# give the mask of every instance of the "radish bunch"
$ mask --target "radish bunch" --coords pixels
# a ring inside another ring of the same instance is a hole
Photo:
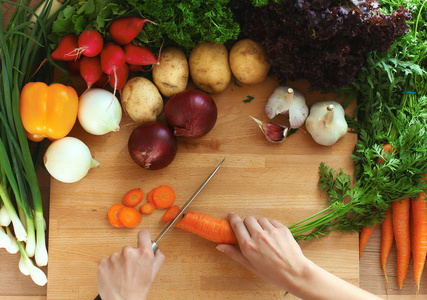
[[[127,80],[130,71],[144,71],[143,66],[152,65],[159,62],[151,50],[146,46],[142,46],[132,43],[141,30],[145,22],[155,23],[149,20],[136,17],[123,17],[112,22],[109,28],[109,33],[112,41],[105,40],[98,31],[89,29],[84,31],[78,36],[74,34],[69,34],[63,37],[59,43],[57,48],[52,52],[51,57],[54,60],[65,61],[70,74],[79,74],[86,81],[88,91],[94,85],[98,87],[103,87],[108,83],[114,90],[114,95],[117,89],[120,93]]]

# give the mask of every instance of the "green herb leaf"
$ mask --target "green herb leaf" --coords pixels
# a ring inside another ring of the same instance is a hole
[[[245,103],[249,103],[255,98],[252,96],[248,95],[246,99],[242,101]]]

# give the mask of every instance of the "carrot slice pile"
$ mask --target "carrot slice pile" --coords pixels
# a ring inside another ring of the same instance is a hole
[[[161,185],[154,189],[152,197],[153,197],[153,201],[154,205],[158,208],[168,208],[172,206],[175,201],[175,193],[173,189],[169,186],[165,185]]]
[[[113,204],[110,208],[108,212],[108,219],[111,225],[112,225],[115,227],[122,227],[123,225],[123,224],[119,218],[120,211],[125,207],[124,205],[119,203],[120,204]]]
[[[154,212],[156,208],[154,205],[154,204],[147,202],[149,203],[144,203],[140,208],[140,212],[144,214],[150,214]]]
[[[224,219],[219,219],[212,216],[206,214],[190,211],[177,223],[176,227],[182,229],[200,236],[206,239],[216,243],[233,244],[237,244],[237,240],[229,222]]]
[[[126,207],[126,206],[120,211],[119,216],[119,218],[123,225],[129,228],[131,228],[135,227],[140,224],[142,217],[141,213],[136,209],[133,207]]]
[[[138,188],[136,188],[127,192],[123,198],[123,204],[128,207],[134,207],[138,205],[142,200],[144,196],[144,194],[142,190]]]
[[[179,205],[174,205],[172,206],[166,210],[162,218],[162,220],[166,223],[170,222],[172,220],[179,214],[180,210],[178,206]]]

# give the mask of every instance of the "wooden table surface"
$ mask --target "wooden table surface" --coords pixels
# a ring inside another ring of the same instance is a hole
[[[278,83],[270,77],[265,83],[242,89],[231,83],[227,91],[213,96],[218,105],[219,115],[218,121],[211,133],[197,141],[180,141],[177,158],[168,168],[158,171],[146,171],[133,164],[127,155],[125,141],[133,126],[128,118],[123,119],[121,132],[93,138],[77,125],[71,134],[80,138],[88,144],[95,158],[102,163],[99,168],[91,170],[88,176],[76,184],[64,184],[49,178],[45,171],[40,170],[40,183],[49,219],[49,245],[48,286],[39,287],[18,271],[18,255],[11,255],[0,249],[2,276],[0,280],[0,300],[89,299],[96,295],[96,264],[103,258],[127,244],[134,244],[137,230],[145,227],[155,236],[164,225],[159,221],[163,212],[158,210],[152,216],[145,216],[139,228],[133,230],[112,228],[106,219],[108,206],[121,201],[120,196],[129,188],[140,187],[147,191],[158,184],[171,184],[176,190],[178,197],[177,204],[182,205],[220,160],[226,155],[227,161],[192,205],[192,209],[221,217],[231,210],[243,215],[265,216],[277,219],[288,225],[325,207],[325,197],[317,186],[317,168],[321,161],[351,174],[352,164],[348,156],[355,142],[355,136],[349,133],[333,147],[323,147],[314,143],[302,129],[281,144],[272,144],[266,141],[256,124],[249,118],[249,114],[266,121],[262,109],[267,98]],[[176,299],[194,299],[203,294],[205,299],[294,299],[292,295],[284,296],[283,292],[257,278],[216,251],[213,243],[174,228],[159,244],[168,259],[152,288],[149,299],[165,299],[167,295],[175,295]],[[305,254],[327,270],[386,299],[385,280],[379,265],[379,251],[380,231],[377,227],[361,260],[358,259],[358,234],[333,233],[321,239],[300,243]],[[394,248],[389,263],[388,299],[414,299],[415,289],[410,271],[403,290],[398,290],[393,273],[395,254]],[[309,94],[305,83],[300,82],[293,86],[306,94],[308,104],[319,100],[330,99],[331,95]],[[417,299],[427,299],[425,275]],[[242,103],[248,94],[256,97],[251,103]]]

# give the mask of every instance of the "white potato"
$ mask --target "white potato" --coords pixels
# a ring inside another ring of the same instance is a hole
[[[202,90],[209,93],[217,93],[225,90],[228,86],[231,79],[231,72],[228,60],[228,51],[224,45],[214,42],[203,42],[205,43],[200,43],[193,48],[189,57],[189,65],[191,78],[196,86]]]
[[[169,47],[162,50],[160,58],[158,65],[154,65],[152,72],[153,80],[156,85],[163,96],[170,97],[181,91],[185,90],[187,86],[189,74],[189,70],[187,58],[185,54],[181,49],[173,47]]]
[[[135,77],[127,81],[121,92],[121,100],[123,108],[131,118],[134,121],[139,124],[155,121],[161,113],[163,109],[163,99],[156,85],[149,80],[143,77]]]

